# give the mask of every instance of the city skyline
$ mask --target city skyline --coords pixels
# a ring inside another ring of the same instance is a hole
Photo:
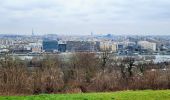
[[[106,33],[111,33],[116,35],[123,34],[131,35],[135,34],[140,35],[156,35],[170,35],[170,31],[168,26],[170,25],[170,1],[166,0],[133,0],[130,2],[126,0],[105,0],[101,1],[95,0],[71,0],[67,1],[61,0],[7,0],[1,0],[0,3],[0,33],[5,33],[10,34],[8,33],[28,34],[32,34],[32,28],[34,29],[34,33],[39,35],[56,33],[60,34],[68,34],[66,35],[75,34],[80,34],[84,35],[89,34],[93,32],[97,34]]]

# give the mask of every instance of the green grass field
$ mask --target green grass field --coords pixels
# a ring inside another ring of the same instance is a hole
[[[45,94],[33,96],[12,96],[6,97],[8,96],[4,97],[2,96],[1,95],[0,100],[170,100],[170,90],[163,90],[157,91],[148,90],[144,91],[128,91],[105,93],[94,93],[78,94],[49,94],[51,95]]]

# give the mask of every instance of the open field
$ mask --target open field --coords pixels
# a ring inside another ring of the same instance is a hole
[[[4,97],[2,96],[1,95],[0,100],[170,100],[170,90],[164,90],[154,91],[150,90],[147,90],[143,91],[126,91],[118,92],[102,93],[91,93],[75,94],[45,94],[33,96],[12,96],[6,97],[8,96]]]

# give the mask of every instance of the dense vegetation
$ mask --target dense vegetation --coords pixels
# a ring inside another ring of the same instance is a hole
[[[36,59],[36,58],[30,61],[24,61],[17,59],[13,59],[7,56],[0,60],[0,95],[27,95],[49,93],[69,93],[102,92],[106,92],[124,90],[133,90],[156,89],[170,89],[170,74],[169,67],[170,67],[169,63],[165,63],[155,64],[151,62],[147,63],[136,63],[137,59],[131,58],[133,57],[129,57],[122,59],[113,59],[105,52],[100,57],[93,53],[77,53],[72,56],[69,60],[63,60],[56,55],[52,56],[45,56],[43,60]]]
[[[55,94],[48,95],[44,94],[33,96],[16,96],[4,97],[0,97],[0,100],[169,100],[170,96],[170,92],[169,90],[159,91],[154,91],[149,90],[145,91],[128,91],[120,92],[110,93],[112,92],[108,93],[94,93],[72,94],[57,94],[53,95]]]

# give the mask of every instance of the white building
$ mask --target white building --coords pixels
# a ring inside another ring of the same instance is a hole
[[[32,43],[29,43],[28,47],[31,48],[32,52],[38,52],[38,53],[42,52],[42,43],[40,42],[36,42]]]
[[[106,50],[110,51],[111,52],[116,52],[117,50],[117,44],[111,41],[103,41],[101,42],[100,43],[100,49],[101,51]]]
[[[138,44],[139,45],[145,49],[156,51],[156,43],[154,43],[146,41],[139,41]]]
[[[0,49],[0,53],[5,52],[9,52],[9,50],[7,49]]]

